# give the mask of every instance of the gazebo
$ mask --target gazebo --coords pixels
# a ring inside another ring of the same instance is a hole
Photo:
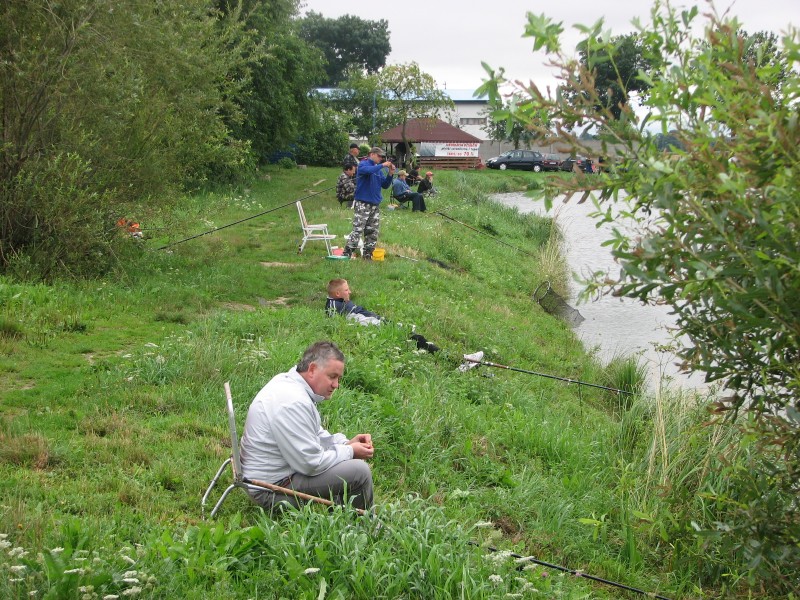
[[[416,147],[418,168],[422,171],[426,169],[465,169],[476,168],[480,162],[479,151],[481,140],[474,136],[437,118],[419,118],[407,120],[405,130],[406,141]],[[393,155],[397,149],[399,159],[408,152],[403,145],[403,126],[399,125],[381,134],[382,141],[391,145]]]

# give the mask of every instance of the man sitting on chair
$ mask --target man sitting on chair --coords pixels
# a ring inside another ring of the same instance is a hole
[[[372,458],[374,451],[370,434],[359,434],[349,440],[343,433],[332,434],[323,429],[316,404],[330,398],[339,385],[344,369],[345,356],[333,342],[319,341],[307,348],[297,366],[272,378],[256,395],[249,409],[241,442],[241,457],[243,476],[248,479],[264,481],[305,493],[331,499],[338,504],[343,504],[349,499],[355,508],[368,509],[373,505],[373,486],[371,470],[364,460]],[[283,501],[298,507],[296,497],[269,491],[249,489],[249,493],[255,502],[269,510]]]
[[[412,201],[412,212],[420,211],[425,213],[426,207],[423,195],[416,192],[412,192],[406,180],[407,174],[406,170],[403,169],[397,172],[397,177],[392,184],[393,194],[394,198],[401,202],[408,201]]]
[[[418,188],[418,192],[426,196],[430,196],[438,194],[438,192],[433,184],[433,172],[429,171],[425,173],[425,178],[420,181]]]
[[[336,191],[337,199],[340,204],[347,202],[348,204],[348,208],[353,208],[355,187],[355,180],[356,166],[351,164],[344,164],[343,171],[340,175],[337,181]]]

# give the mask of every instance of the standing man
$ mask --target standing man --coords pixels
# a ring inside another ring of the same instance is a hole
[[[343,253],[344,256],[351,257],[358,246],[359,239],[363,236],[364,240],[364,251],[363,258],[371,260],[373,251],[377,244],[380,226],[380,213],[379,206],[383,198],[381,189],[388,189],[392,184],[395,167],[390,161],[385,160],[386,156],[385,151],[378,147],[372,147],[369,156],[359,163],[356,175],[356,179],[353,228]]]
[[[241,460],[244,478],[264,481],[305,493],[332,499],[336,504],[344,504],[349,498],[355,508],[368,509],[373,505],[373,487],[371,469],[364,460],[372,458],[374,451],[370,434],[359,434],[350,440],[342,433],[331,434],[323,428],[316,404],[330,398],[339,385],[344,369],[345,356],[333,342],[319,341],[307,348],[297,366],[272,378],[255,397],[249,409],[241,442]],[[268,509],[283,501],[298,507],[297,498],[270,491],[247,489],[255,502]]]
[[[348,204],[348,208],[353,208],[355,187],[355,181],[356,165],[349,164],[345,164],[342,172],[337,180],[336,195],[340,205],[346,201]]]
[[[358,162],[359,146],[357,143],[351,143],[350,145],[348,154],[345,157],[343,161],[343,168],[351,165],[357,168],[359,161]]]

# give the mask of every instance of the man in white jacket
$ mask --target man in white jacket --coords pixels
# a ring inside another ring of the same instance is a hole
[[[297,366],[272,378],[255,397],[249,409],[241,442],[241,459],[244,478],[264,481],[305,493],[330,499],[341,505],[349,500],[357,508],[367,509],[373,505],[373,487],[371,469],[364,460],[372,458],[374,450],[370,434],[359,434],[350,440],[342,433],[331,434],[323,428],[316,404],[329,398],[338,387],[344,370],[345,357],[333,342],[321,341],[311,345],[305,352]],[[251,497],[259,504],[269,509],[282,501],[298,506],[297,498],[267,491],[251,490]]]

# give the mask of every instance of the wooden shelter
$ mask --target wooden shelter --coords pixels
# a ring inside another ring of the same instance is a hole
[[[470,134],[439,119],[433,118],[408,119],[405,128],[405,138],[414,151],[419,170],[423,172],[429,169],[467,169],[476,168],[480,163],[479,152],[481,140]],[[381,134],[382,142],[391,144],[392,152],[403,162],[402,158],[408,154],[403,144],[403,125],[401,124]]]

